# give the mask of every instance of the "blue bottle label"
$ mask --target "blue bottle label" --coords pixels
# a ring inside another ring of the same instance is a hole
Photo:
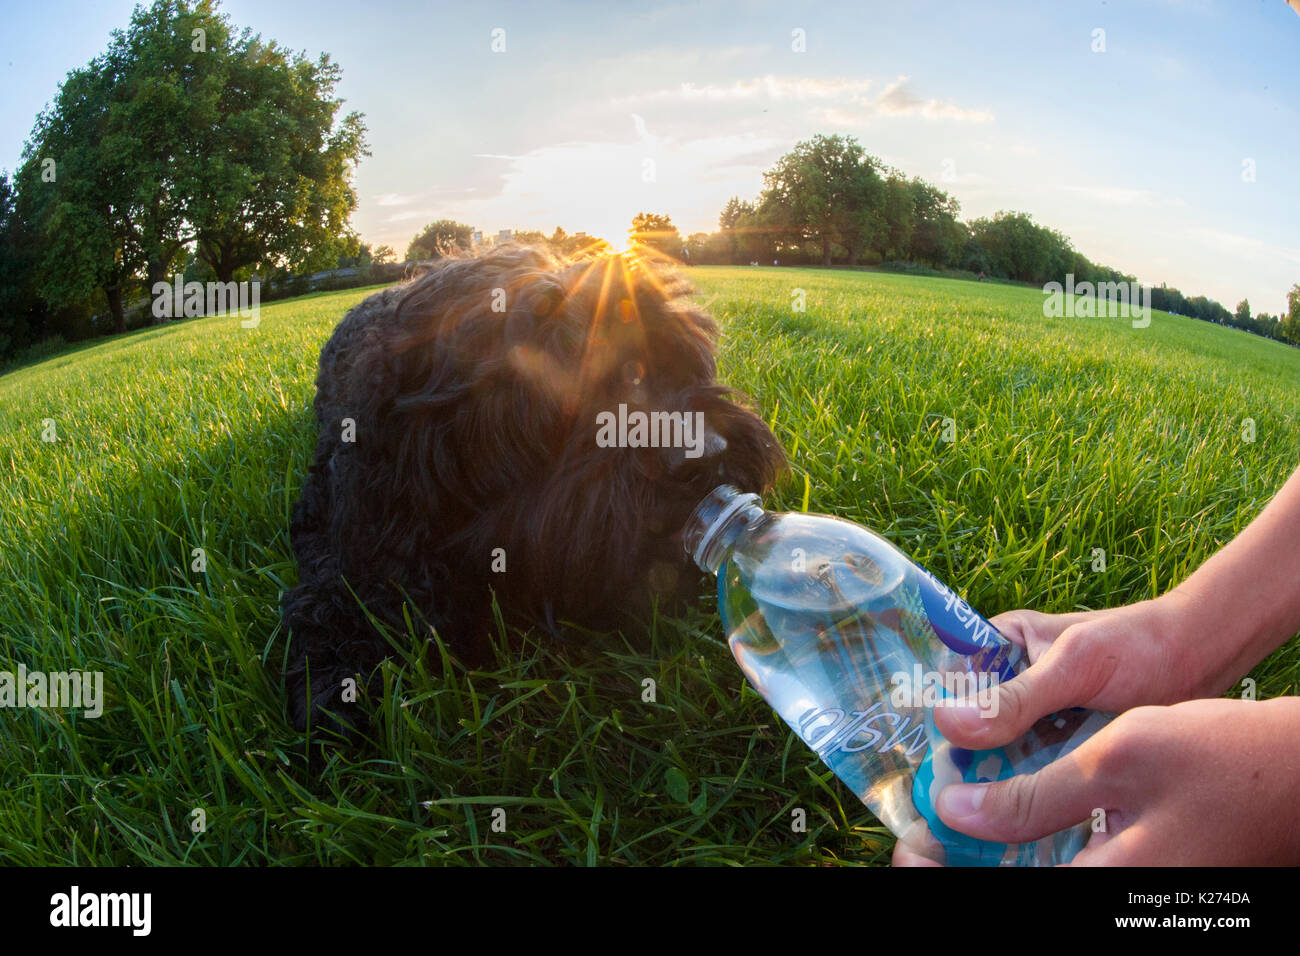
[[[968,657],[990,646],[999,646],[1005,643],[1005,638],[964,600],[929,571],[918,564],[918,585],[926,614],[940,639],[951,649]]]

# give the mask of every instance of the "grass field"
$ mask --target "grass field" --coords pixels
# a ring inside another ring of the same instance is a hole
[[[7,864],[300,863],[507,864],[886,863],[893,840],[741,679],[707,601],[687,618],[646,622],[649,635],[607,635],[557,652],[525,636],[495,670],[432,675],[420,661],[395,662],[376,721],[382,747],[340,756],[310,774],[282,711],[277,596],[295,580],[286,527],[315,436],[309,409],[318,348],[362,290],[272,303],[254,331],[224,317],[131,334],[0,377],[0,670],[103,670],[108,703],[100,720],[53,708],[0,711],[0,855]],[[1144,330],[1122,319],[1044,319],[1037,291],[940,279],[811,270],[696,268],[691,277],[723,326],[722,377],[751,395],[790,453],[795,473],[768,505],[830,512],[877,528],[989,614],[1023,606],[1055,611],[1109,606],[1151,596],[1174,584],[1251,519],[1300,460],[1300,350],[1160,312]],[[1262,696],[1296,693],[1300,653],[1294,640],[1254,671]],[[807,810],[807,833],[791,832],[792,809]],[[643,678],[657,681],[657,702],[642,703]],[[191,571],[193,548],[205,549],[206,572]],[[794,289],[806,291],[807,312],[792,311]],[[1094,549],[1105,550],[1106,570],[1093,571]],[[52,419],[58,441],[41,441]]]

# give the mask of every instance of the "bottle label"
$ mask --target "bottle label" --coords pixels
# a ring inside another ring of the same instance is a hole
[[[913,722],[911,717],[883,709],[879,701],[864,710],[845,711],[839,708],[809,708],[798,720],[798,734],[823,760],[833,765],[832,758],[839,754],[853,754],[871,750],[882,754],[900,745],[909,757],[928,746],[924,724]]]
[[[925,613],[939,638],[946,646],[960,654],[970,656],[982,650],[1007,643],[997,630],[965,601],[928,570],[919,565],[918,585]]]

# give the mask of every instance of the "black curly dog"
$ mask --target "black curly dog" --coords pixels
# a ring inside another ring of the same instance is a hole
[[[291,635],[286,680],[294,726],[321,725],[353,731],[365,724],[359,705],[344,700],[344,681],[374,693],[377,664],[391,651],[376,622],[408,634],[406,616],[426,635],[433,629],[459,658],[476,661],[488,650],[493,593],[509,625],[558,628],[563,621],[604,629],[646,605],[645,597],[697,595],[699,582],[681,550],[679,533],[695,504],[721,482],[762,493],[786,467],[782,451],[763,421],[715,382],[715,322],[683,297],[690,289],[675,275],[639,257],[610,255],[567,261],[529,246],[505,246],[477,256],[442,258],[426,275],[370,296],[346,315],[321,353],[315,403],[320,438],[290,529],[301,582],[283,597],[283,622]],[[689,447],[609,447],[598,441],[598,415],[628,411],[703,413],[704,433]]]

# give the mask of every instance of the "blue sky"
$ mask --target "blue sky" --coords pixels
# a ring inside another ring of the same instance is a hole
[[[356,227],[364,239],[403,250],[416,231],[433,218],[454,217],[492,233],[501,228],[566,228],[621,238],[638,209],[670,214],[683,233],[712,229],[728,196],[756,197],[763,170],[795,143],[818,132],[852,134],[875,156],[951,191],[968,218],[1014,208],[1066,233],[1086,255],[1154,284],[1163,282],[1234,305],[1247,295],[1255,311],[1278,312],[1300,274],[1300,16],[1281,0],[1065,0],[1061,2],[645,3],[454,3],[227,0],[221,7],[235,22],[311,55],[327,50],[344,70],[340,94],[366,117],[372,154],[358,168]],[[104,49],[110,29],[126,24],[133,3],[114,0],[48,0],[8,8],[0,51],[5,93],[0,109],[0,168],[14,168],[37,111],[50,100],[64,75]],[[494,29],[504,30],[505,52],[491,51]],[[807,37],[804,53],[791,49],[795,29]]]

